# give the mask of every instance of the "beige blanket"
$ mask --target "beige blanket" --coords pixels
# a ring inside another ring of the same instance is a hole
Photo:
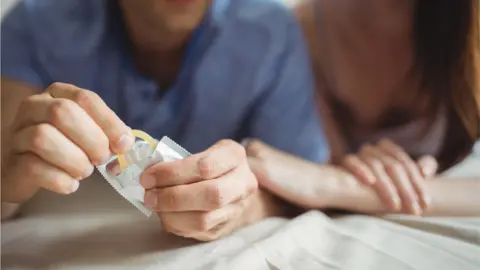
[[[421,269],[480,269],[480,218],[419,218],[403,216],[391,216],[384,219],[364,216],[347,216],[332,219],[317,211],[312,211],[292,220],[280,219],[269,219],[239,231],[227,238],[212,243],[199,243],[162,233],[156,216],[148,219],[125,201],[98,175],[83,183],[78,193],[71,196],[61,196],[46,192],[39,193],[23,210],[23,217],[2,224],[2,269],[206,269],[282,269],[366,269],[370,270]],[[479,174],[480,161],[471,160],[452,173],[459,175]]]

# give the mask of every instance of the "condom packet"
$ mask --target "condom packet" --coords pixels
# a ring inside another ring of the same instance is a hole
[[[105,164],[96,167],[109,184],[122,196],[148,217],[152,214],[152,210],[144,205],[144,198],[145,190],[140,183],[140,176],[144,170],[150,166],[160,162],[168,162],[183,159],[191,154],[165,135],[159,142],[155,140],[143,132],[137,132],[133,131],[134,135],[142,140],[136,140],[132,149],[123,155],[115,155]]]

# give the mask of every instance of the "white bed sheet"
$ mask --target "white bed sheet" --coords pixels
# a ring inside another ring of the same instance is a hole
[[[311,211],[292,220],[272,218],[243,229],[224,239],[209,243],[200,243],[162,233],[156,217],[147,219],[120,196],[98,176],[83,182],[78,193],[71,196],[61,196],[43,191],[24,207],[21,218],[2,224],[2,269],[9,269],[213,269],[361,269],[378,270],[413,269],[480,269],[480,218],[422,218],[402,216],[392,216],[383,219],[363,216],[351,216],[332,219],[317,211]],[[480,160],[472,158],[451,173],[462,176],[479,175]]]

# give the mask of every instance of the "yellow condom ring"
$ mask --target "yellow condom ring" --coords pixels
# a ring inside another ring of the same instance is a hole
[[[136,137],[141,139],[148,143],[152,148],[152,149],[156,149],[157,145],[158,142],[145,132],[140,130],[132,130],[132,134]],[[128,167],[128,164],[124,155],[125,154],[118,154],[117,157],[119,165],[122,171]]]

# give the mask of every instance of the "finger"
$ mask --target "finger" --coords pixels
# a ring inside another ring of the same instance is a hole
[[[403,172],[396,176],[401,176],[403,181],[404,174],[411,183],[408,187],[412,186],[413,188],[411,191],[402,181],[402,188],[404,188],[403,192],[411,192],[413,193],[408,195],[409,198],[415,196],[415,200],[420,201],[424,209],[428,207],[430,200],[426,192],[424,185],[424,178],[421,171],[419,167],[409,156],[403,149],[392,142],[392,141],[384,139],[379,144],[380,149],[393,158],[399,162],[403,168]]]
[[[257,181],[246,165],[245,165],[221,177],[211,180],[199,182],[187,185],[181,185],[159,189],[147,190],[144,200],[144,204],[156,211],[163,212],[201,211],[209,211],[220,208],[228,204],[249,196],[257,189]]]
[[[14,152],[20,154],[30,152],[34,153],[47,162],[63,170],[75,179],[79,180],[87,177],[91,175],[94,169],[87,156],[81,149],[68,139],[54,127],[48,124],[39,124],[41,125],[32,126],[24,129],[15,135],[14,139]]]
[[[195,154],[184,159],[168,162],[160,162],[146,169],[141,175],[140,180],[141,185],[146,189],[159,188],[163,188],[194,183],[202,180],[201,176],[198,169],[198,163],[201,158],[201,154]]]
[[[109,140],[111,149],[117,153],[123,153],[127,151],[132,147],[135,140],[130,130],[106,104],[97,94],[91,91],[79,88],[73,85],[61,83],[55,83],[46,90],[53,98],[63,98],[71,100],[78,104],[82,108],[83,108],[104,132]]]
[[[62,194],[69,194],[75,192],[79,186],[79,182],[71,177],[63,171],[46,162],[34,154],[30,153],[18,155],[14,155],[15,162],[12,162],[13,166],[9,168],[6,178],[2,178],[2,184],[10,185],[9,190],[16,190],[10,194],[2,194],[2,199],[15,202],[23,201],[31,197],[40,186],[54,192]],[[18,179],[24,179],[27,181],[18,181]],[[16,197],[11,197],[11,194],[16,194]]]
[[[415,215],[419,215],[422,213],[422,209],[420,207],[416,193],[412,184],[406,172],[401,164],[396,161],[390,161],[385,167],[387,172],[391,179],[395,182],[396,188],[402,200],[402,204],[404,205],[404,209],[408,211],[408,213]]]
[[[225,140],[216,144],[204,152],[190,156],[184,159],[171,162],[167,162],[159,163],[151,167],[144,172],[141,177],[141,184],[145,189],[169,187],[177,185],[188,184],[204,180],[213,179],[225,174],[242,164],[246,164],[246,157],[244,148],[236,142]]]
[[[386,157],[372,146],[366,145],[368,146],[364,146],[360,152],[360,156],[363,161],[370,167],[376,179],[376,184],[373,186],[382,201],[386,203],[389,208],[394,211],[398,211],[401,207],[400,198],[392,181],[385,170],[384,166],[381,160]]]
[[[404,149],[399,146],[392,141],[388,139],[383,139],[378,143],[378,147],[383,151],[395,159],[399,161],[406,161],[404,162],[412,161],[410,157],[404,150]]]
[[[99,165],[105,163],[111,155],[109,147],[109,141],[105,134],[102,130],[83,109],[74,102],[70,100],[61,98],[55,99],[46,93],[32,96],[24,101],[21,106],[20,112],[17,116],[17,123],[16,130],[20,130],[26,127],[43,123],[48,123],[54,126],[68,138],[83,150],[94,164]]]
[[[198,162],[198,170],[202,179],[213,179],[225,174],[236,168],[241,164],[246,164],[246,155],[245,148],[238,143],[234,141],[230,140],[222,140],[217,143],[205,151],[202,155]]]
[[[359,180],[364,184],[369,185],[373,185],[376,181],[376,180],[375,176],[372,171],[358,156],[354,155],[347,155],[344,159],[342,165],[343,167],[349,171]]]
[[[424,176],[424,177],[429,178],[433,177],[437,173],[438,167],[438,163],[434,157],[428,155],[420,158],[417,163],[418,163],[418,165],[421,169]]]
[[[206,233],[219,227],[229,221],[236,219],[243,209],[242,204],[238,203],[234,203],[225,206],[219,209],[209,212],[194,211],[184,212],[180,212],[162,213],[159,215],[167,231],[187,237],[197,235],[200,233]]]

